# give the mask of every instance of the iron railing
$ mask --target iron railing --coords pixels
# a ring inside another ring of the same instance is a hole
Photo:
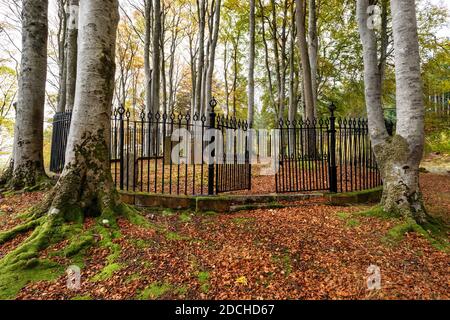
[[[368,123],[366,119],[336,119],[334,115],[334,108],[331,108],[330,118],[297,121],[279,120],[279,166],[276,176],[276,192],[322,191],[327,190],[331,192],[347,192],[364,190],[376,187],[382,184],[381,178],[372,149],[368,129]]]
[[[280,119],[276,134],[261,135],[249,129],[246,121],[215,114],[216,101],[211,101],[211,112],[207,115],[145,113],[135,114],[121,107],[114,111],[111,120],[111,130],[110,153],[112,178],[118,189],[126,191],[162,194],[191,195],[210,195],[228,192],[251,189],[252,175],[252,163],[258,163],[261,154],[263,158],[269,157],[275,164],[273,191],[280,193],[314,191],[347,192],[373,188],[383,184],[372,149],[368,131],[367,119],[335,119],[333,107],[329,117],[322,119],[290,121]],[[51,162],[51,171],[60,173],[64,167],[66,143],[70,126],[71,112],[57,113],[54,122]],[[208,146],[214,146],[209,156]]]
[[[111,122],[111,135],[110,148],[111,170],[113,181],[120,190],[127,191],[164,194],[209,195],[251,188],[251,167],[247,149],[248,144],[225,155],[225,162],[217,161],[207,161],[203,152],[209,144],[225,143],[227,136],[227,129],[234,131],[247,130],[248,126],[245,121],[217,116],[214,109],[216,103],[214,99],[211,103],[211,112],[208,117],[198,114],[152,113],[135,115],[121,107],[113,111]],[[51,171],[58,173],[63,170],[65,158],[64,154],[71,121],[71,112],[64,112],[55,114],[51,161]],[[216,139],[210,129],[222,135],[221,139]],[[247,156],[242,163],[242,154]],[[220,149],[226,149],[223,145]]]

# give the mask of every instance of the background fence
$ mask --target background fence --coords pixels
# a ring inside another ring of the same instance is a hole
[[[292,121],[280,120],[275,134],[264,137],[254,133],[250,136],[247,122],[233,118],[218,115],[213,111],[217,102],[211,101],[212,112],[208,115],[144,113],[134,115],[123,108],[115,110],[111,119],[111,130],[110,153],[112,178],[119,190],[163,194],[209,195],[227,192],[251,189],[252,177],[251,151],[256,150],[258,160],[261,152],[275,160],[277,170],[274,174],[273,187],[266,189],[277,193],[311,191],[347,192],[368,189],[381,185],[381,178],[371,146],[366,119],[335,119],[333,106],[329,118],[321,119]],[[51,160],[51,171],[61,172],[64,165],[66,143],[70,126],[71,112],[55,114]],[[215,149],[211,154],[215,161],[206,161],[204,156],[209,145],[214,145]],[[187,139],[182,137],[181,132],[189,134]],[[216,130],[216,136],[210,134],[210,129]]]
[[[241,145],[235,139],[236,147],[224,154],[223,162],[211,163],[205,160],[203,152],[208,145],[221,143],[220,149],[225,150],[228,137],[227,131],[248,131],[248,126],[246,122],[238,119],[219,116],[214,112],[216,101],[211,102],[212,111],[209,115],[171,114],[152,113],[146,114],[142,112],[136,117],[122,107],[114,111],[111,120],[111,135],[110,148],[111,170],[114,182],[120,190],[126,191],[168,194],[201,195],[208,195],[251,188],[251,168],[248,150],[248,141]],[[70,127],[71,112],[55,114],[51,159],[51,172],[61,172],[64,166],[66,143]],[[208,129],[216,129],[222,136],[220,140],[209,134]],[[189,139],[184,139],[180,132],[189,134]]]
[[[280,120],[279,125],[279,168],[276,175],[276,192],[320,191],[327,190],[333,192],[347,192],[364,190],[376,187],[382,184],[381,178],[372,149],[368,129],[368,123],[366,119],[336,119],[334,115],[334,106],[330,106],[331,113],[329,118],[324,119],[302,120],[290,122],[286,120]]]

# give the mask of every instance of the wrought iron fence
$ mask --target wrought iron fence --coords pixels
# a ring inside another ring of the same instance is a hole
[[[289,121],[281,119],[275,135],[260,135],[249,129],[246,121],[215,114],[216,101],[211,101],[211,114],[205,115],[146,113],[135,114],[120,107],[112,113],[110,151],[111,171],[114,182],[119,189],[125,191],[165,194],[208,195],[251,189],[252,179],[252,163],[259,159],[260,154],[271,159],[275,164],[275,168],[272,191],[280,193],[289,192],[319,191],[346,192],[368,189],[381,185],[382,181],[372,149],[368,131],[368,124],[366,119],[335,119],[333,107],[330,117],[323,119]],[[71,112],[55,114],[51,160],[51,172],[61,172],[64,166],[66,143],[70,126]]]
[[[245,121],[219,116],[214,111],[216,103],[214,99],[211,103],[212,112],[208,115],[188,114],[147,113],[142,112],[137,116],[122,107],[114,111],[111,120],[111,135],[110,148],[111,170],[113,181],[120,190],[127,191],[166,194],[203,195],[247,189],[251,188],[251,167],[247,149],[249,144],[239,147],[224,155],[224,161],[207,161],[204,151],[209,144],[214,144],[214,149],[224,149],[228,131],[245,131],[249,128]],[[51,162],[51,172],[61,172],[64,166],[66,142],[70,126],[71,112],[57,113],[54,119],[54,125]],[[210,129],[215,130],[221,137],[211,134]]]
[[[366,119],[336,119],[334,115],[334,107],[332,107],[330,117],[325,119],[303,120],[290,122],[286,120],[279,120],[279,168],[276,175],[276,192],[320,191],[327,190],[333,192],[347,192],[364,190],[376,187],[382,184],[380,173],[372,149],[368,129],[368,123]]]
[[[65,153],[72,115],[71,111],[56,113],[54,117],[53,124],[52,141],[51,148],[50,171],[58,173],[62,171],[64,166],[65,160]]]

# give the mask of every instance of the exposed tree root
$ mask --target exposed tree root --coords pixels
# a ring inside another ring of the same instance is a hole
[[[418,173],[419,171],[418,164],[410,159],[410,148],[406,140],[398,135],[396,135],[384,143],[375,146],[375,152],[380,169],[383,181],[383,195],[381,203],[385,211],[395,216],[401,216],[414,219],[418,224],[425,224],[430,219],[425,208],[420,190]]]
[[[0,245],[5,243],[30,230],[34,230],[30,236],[16,248],[10,252],[0,260],[0,298],[13,298],[18,291],[29,281],[40,280],[60,276],[67,266],[61,266],[49,260],[44,260],[39,256],[43,250],[66,239],[72,240],[62,253],[66,257],[74,257],[81,251],[89,247],[95,242],[92,232],[82,232],[82,223],[85,216],[94,213],[93,202],[101,208],[100,214],[96,216],[99,223],[99,228],[106,229],[103,224],[103,220],[108,220],[107,227],[113,230],[117,228],[116,220],[120,216],[133,220],[137,219],[136,211],[124,204],[116,202],[117,193],[113,191],[107,196],[103,196],[100,201],[89,202],[91,206],[85,207],[67,204],[63,206],[55,206],[62,200],[67,201],[67,197],[59,197],[60,191],[53,189],[42,203],[25,213],[22,217],[26,219],[24,223],[8,231],[0,233]],[[18,277],[26,280],[17,282]],[[7,292],[4,296],[2,291]]]

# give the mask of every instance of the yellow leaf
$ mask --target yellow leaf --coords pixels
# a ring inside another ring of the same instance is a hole
[[[247,278],[244,276],[242,276],[236,279],[236,284],[241,284],[246,286],[248,283]]]

